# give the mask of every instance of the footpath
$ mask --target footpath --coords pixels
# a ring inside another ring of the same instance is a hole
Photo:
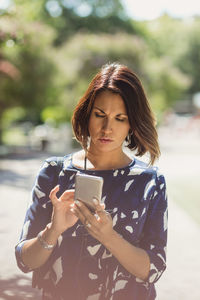
[[[159,165],[160,169],[165,174],[168,190],[169,216],[168,244],[167,259],[167,268],[157,284],[157,300],[200,300],[200,294],[200,222],[198,223],[190,216],[188,211],[184,210],[181,206],[177,204],[175,193],[172,193],[175,189],[183,195],[184,201],[190,202],[188,207],[193,205],[193,201],[197,199],[199,209],[200,207],[200,187],[199,183],[200,177],[200,141],[199,136],[195,136],[184,134],[179,135],[174,132],[168,132],[168,134],[162,134],[160,142],[162,149],[162,154]],[[196,188],[193,191],[191,185]]]
[[[0,214],[0,300],[7,300],[40,299],[38,291],[31,288],[30,274],[23,274],[16,266],[14,254],[14,246],[19,236],[31,189],[34,179],[43,160],[48,155],[30,156],[15,156],[8,158],[0,159],[0,206],[1,204]],[[169,189],[169,228],[168,251],[167,269],[157,284],[157,300],[200,300],[200,289],[199,285],[200,281],[200,225],[193,221],[189,214],[177,205],[175,201],[170,195]],[[188,153],[184,153],[180,155],[179,151],[173,151],[167,148],[166,143],[163,147],[163,154],[160,162],[160,166],[167,178],[175,178],[185,171],[181,168],[183,161],[186,166],[188,160],[195,170],[195,175],[200,177],[198,166],[200,166],[200,156],[199,151],[192,154]],[[194,173],[191,171],[191,180]],[[192,199],[188,199],[192,203]],[[199,194],[195,196],[199,197]]]

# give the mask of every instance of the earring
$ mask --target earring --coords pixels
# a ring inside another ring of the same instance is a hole
[[[91,137],[89,135],[87,138],[87,150],[90,146],[91,140]]]
[[[131,129],[129,129],[129,136],[132,136],[133,134],[133,130]]]
[[[130,129],[126,138],[127,143],[128,145],[131,144],[131,138],[133,134],[133,131]]]

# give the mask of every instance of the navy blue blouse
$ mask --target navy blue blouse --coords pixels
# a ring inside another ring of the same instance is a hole
[[[166,267],[167,216],[167,201],[165,179],[159,172],[157,167],[150,167],[136,158],[126,167],[113,170],[83,170],[75,167],[72,163],[72,154],[64,156],[63,165],[59,170],[57,157],[47,159],[39,172],[32,193],[32,201],[27,211],[20,240],[16,248],[16,257],[19,268],[24,272],[30,271],[23,263],[21,259],[21,249],[25,241],[36,236],[51,221],[52,205],[48,195],[55,185],[60,184],[59,196],[64,190],[73,188],[76,171],[103,177],[104,181],[102,199],[113,220],[113,228],[126,240],[132,244],[145,250],[149,255],[151,264],[148,278],[144,281],[129,273],[101,243],[90,235],[80,221],[63,233],[59,238],[57,244],[48,260],[44,265],[33,272],[33,286],[43,289],[43,299],[64,300],[84,300],[88,299],[115,300],[153,300],[156,296],[154,284],[160,277]]]

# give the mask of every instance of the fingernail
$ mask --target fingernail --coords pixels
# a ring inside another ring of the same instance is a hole
[[[73,214],[75,212],[74,209],[75,208],[71,208],[70,210]]]
[[[69,205],[71,206],[69,207],[73,208],[74,207],[74,203],[73,203]]]
[[[75,203],[80,207],[81,205],[80,201],[76,200],[75,199]]]
[[[96,206],[98,204],[98,200],[95,198],[93,198],[93,202]]]
[[[105,205],[106,204],[102,203],[100,204],[104,211],[105,208]]]

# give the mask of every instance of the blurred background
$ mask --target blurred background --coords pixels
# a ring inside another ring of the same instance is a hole
[[[92,78],[103,64],[118,61],[128,66],[139,75],[156,116],[162,155],[158,163],[166,176],[169,198],[169,241],[168,268],[158,284],[158,300],[200,300],[198,285],[200,278],[200,262],[199,257],[200,241],[200,130],[200,9],[197,2],[192,0],[188,4],[178,0],[158,1],[110,0],[28,0],[0,0],[0,187],[1,191],[0,228],[0,299],[39,299],[38,293],[30,288],[30,274],[24,275],[17,269],[14,258],[14,247],[19,236],[32,185],[39,168],[45,158],[52,155],[63,155],[76,150],[79,146],[73,138],[70,121],[73,109],[87,87]]]

